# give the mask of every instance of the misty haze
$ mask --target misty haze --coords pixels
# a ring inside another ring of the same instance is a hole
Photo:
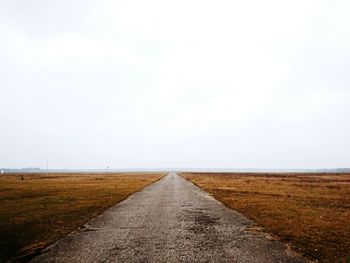
[[[350,262],[350,190],[350,2],[343,0],[279,1],[275,0],[219,1],[182,1],[98,0],[52,1],[0,0],[0,262],[309,262]]]

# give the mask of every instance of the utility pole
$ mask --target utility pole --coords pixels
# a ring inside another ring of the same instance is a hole
[[[47,157],[46,170],[46,175],[48,176],[49,160]]]

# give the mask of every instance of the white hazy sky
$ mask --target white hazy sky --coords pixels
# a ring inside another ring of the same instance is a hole
[[[77,0],[44,1],[34,0],[0,0],[0,167],[44,167],[48,156],[52,168],[137,168],[182,167],[223,168],[307,168],[350,167],[350,1],[295,0],[195,1]]]

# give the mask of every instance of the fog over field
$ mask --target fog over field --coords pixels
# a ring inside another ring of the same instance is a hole
[[[1,0],[0,8],[0,167],[45,167],[49,157],[51,168],[83,169],[112,167],[116,169],[131,168],[191,167],[206,168],[325,168],[350,167],[350,15],[350,2],[345,0],[333,1],[257,1],[165,1],[105,0],[49,1]]]

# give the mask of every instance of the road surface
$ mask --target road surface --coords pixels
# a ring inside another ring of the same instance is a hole
[[[290,253],[282,243],[268,239],[266,234],[250,232],[246,228],[255,224],[237,212],[227,208],[194,185],[175,173],[170,173],[159,181],[130,196],[87,224],[83,230],[69,235],[46,249],[43,254],[33,259],[31,262],[188,262],[306,262],[305,260]]]

